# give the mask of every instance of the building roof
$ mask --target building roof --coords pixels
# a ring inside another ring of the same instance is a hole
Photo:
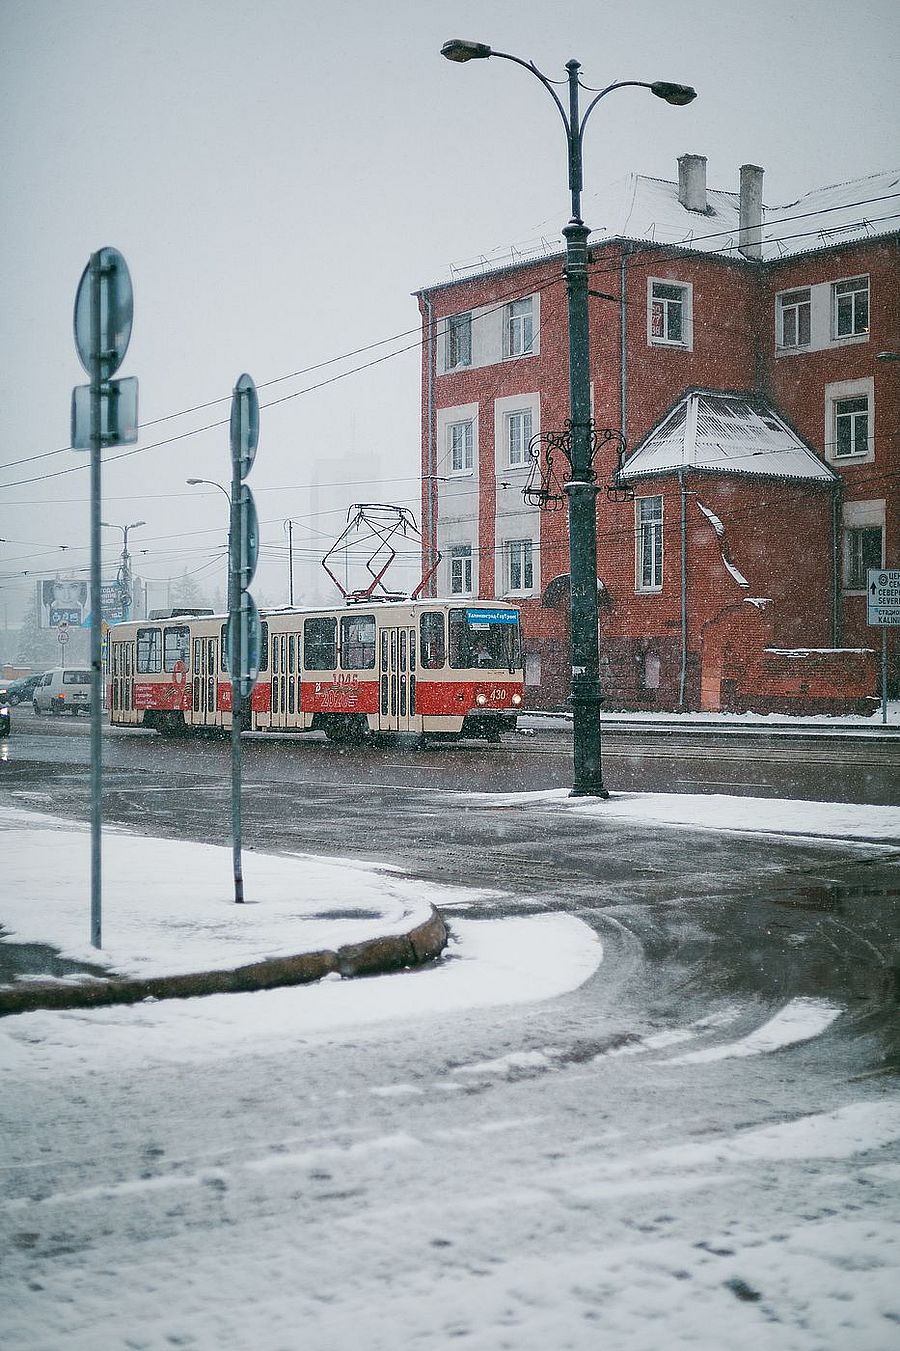
[[[900,219],[900,170],[884,172],[817,189],[788,204],[763,208],[762,256],[767,261],[896,232]],[[596,205],[606,213],[608,224],[591,232],[591,243],[615,238],[671,244],[698,251],[738,256],[739,194],[707,189],[707,214],[691,211],[680,205],[677,183],[632,174],[619,183],[609,202],[598,198]]]
[[[830,484],[838,477],[777,414],[767,401],[751,395],[695,390],[685,393],[626,460],[620,477],[625,481],[687,469],[753,477],[777,478],[788,481]]]
[[[590,243],[596,245],[615,240],[666,245],[741,260],[739,249],[739,193],[706,188],[707,212],[690,211],[679,202],[677,182],[630,174],[584,200],[584,216],[592,228]],[[900,228],[900,169],[885,171],[814,190],[785,205],[763,207],[762,258],[767,262],[894,233]],[[452,280],[422,290],[433,290],[479,274],[492,273],[563,254],[555,228],[545,236],[501,248],[451,267]]]

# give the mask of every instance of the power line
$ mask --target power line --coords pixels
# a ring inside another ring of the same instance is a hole
[[[260,407],[267,408],[301,397],[423,346],[432,340],[431,335],[303,389],[270,401]],[[266,388],[337,363],[421,331],[418,327],[369,344],[344,354],[260,383],[257,388]],[[182,440],[225,425],[229,419],[221,419],[213,423],[108,457],[103,463],[108,463]],[[649,242],[641,245],[643,252],[660,252],[681,248],[693,251],[697,243],[733,235],[733,228],[694,237],[691,241]],[[814,212],[803,213],[767,221],[767,225],[779,224],[812,216],[819,216],[828,211],[845,210],[897,198],[900,194],[892,193]],[[152,426],[214,406],[231,397],[227,395],[141,424],[142,428]],[[493,308],[475,317],[484,318],[512,296],[533,293],[560,282],[561,278],[555,278],[539,287],[517,288],[491,302]],[[34,462],[66,452],[73,447],[67,446],[0,464],[0,470]],[[82,464],[52,473],[10,483],[6,487],[22,486],[79,471],[86,466]],[[777,244],[822,233],[818,230],[808,230],[766,241]],[[592,276],[608,275],[618,270],[617,266],[608,268],[592,267]],[[899,218],[897,212],[866,222],[872,225]],[[521,260],[523,266],[539,265],[541,258]],[[601,247],[610,241],[593,240],[588,247]],[[476,276],[460,279],[459,285],[480,279]],[[739,247],[731,243],[727,249],[714,252],[731,252]],[[848,245],[866,241],[846,240]]]

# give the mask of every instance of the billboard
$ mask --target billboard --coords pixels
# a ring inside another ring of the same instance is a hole
[[[37,600],[41,628],[57,628],[62,622],[74,627],[81,626],[88,607],[88,584],[86,580],[58,577],[51,580],[44,579],[37,582]]]

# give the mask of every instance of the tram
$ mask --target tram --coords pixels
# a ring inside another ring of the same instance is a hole
[[[333,608],[280,608],[261,613],[260,672],[243,719],[245,731],[321,732],[334,741],[360,741],[377,734],[413,734],[430,739],[479,738],[497,742],[502,732],[514,729],[523,698],[524,674],[518,609],[499,603],[472,603],[427,599],[368,599],[363,604],[350,601]],[[113,625],[108,634],[106,658],[106,700],[111,726],[149,728],[169,734],[231,728],[231,682],[228,673],[224,615],[162,612],[156,617]]]

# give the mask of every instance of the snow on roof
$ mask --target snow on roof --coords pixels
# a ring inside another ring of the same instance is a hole
[[[763,208],[763,259],[770,260],[897,231],[900,220],[900,169],[880,173],[817,189],[786,205]],[[707,213],[688,210],[678,201],[678,183],[631,174],[596,200],[597,207],[607,215],[608,224],[592,231],[591,242],[595,243],[618,237],[738,256],[739,193],[707,189]],[[586,213],[594,214],[590,204]]]
[[[836,476],[777,414],[768,402],[755,397],[709,391],[693,391],[686,393],[627,459],[620,475],[625,481],[685,468],[756,477],[777,477],[785,480],[832,483]]]
[[[739,258],[739,193],[706,188],[707,212],[688,210],[678,200],[678,183],[631,173],[606,185],[600,192],[585,198],[585,218],[593,226],[589,242],[596,245],[617,239],[664,245]],[[816,189],[785,205],[763,207],[762,258],[768,261],[893,233],[900,227],[900,169],[893,169]],[[451,267],[454,282],[481,273],[498,271],[562,254],[563,246],[554,224],[541,223],[542,236],[499,248]]]

